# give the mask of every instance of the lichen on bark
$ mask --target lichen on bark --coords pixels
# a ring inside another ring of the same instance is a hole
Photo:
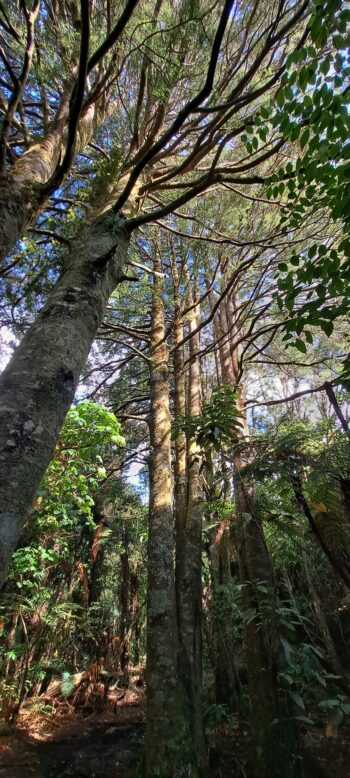
[[[124,220],[110,210],[100,216],[81,231],[65,261],[65,269],[44,306],[26,333],[0,379],[0,582],[4,579],[13,552],[42,478],[53,454],[64,419],[73,399],[77,384],[111,294],[122,276],[129,239]]]

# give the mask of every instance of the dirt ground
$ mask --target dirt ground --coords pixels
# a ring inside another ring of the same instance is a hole
[[[140,760],[144,733],[143,693],[133,691],[126,691],[124,698],[119,701],[110,699],[108,707],[103,713],[80,711],[79,715],[66,703],[56,704],[53,711],[47,714],[33,710],[28,707],[21,712],[16,728],[9,732],[5,730],[0,738],[0,778],[63,778],[70,776],[77,778],[131,778]]]
[[[100,712],[86,708],[78,711],[67,703],[55,701],[52,711],[47,712],[28,705],[22,710],[16,728],[0,728],[0,778],[133,778],[141,761],[144,732],[144,690],[132,688],[121,697],[110,695],[107,706]],[[302,738],[307,751],[311,756],[305,778],[350,778],[350,733],[340,731],[336,737],[328,738],[324,727],[303,727]],[[249,778],[244,758],[249,750],[249,733],[235,728],[230,731],[224,727],[209,734],[210,750],[210,775],[214,778]]]

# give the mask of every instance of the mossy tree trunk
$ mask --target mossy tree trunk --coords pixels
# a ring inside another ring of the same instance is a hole
[[[61,275],[46,303],[26,333],[0,379],[0,584],[4,578],[41,480],[52,457],[64,419],[73,400],[78,381],[112,292],[121,280],[129,239],[124,220],[110,210],[100,216],[83,230],[72,247]]]
[[[187,445],[187,473],[188,481],[186,506],[183,500],[177,505],[177,513],[184,511],[183,516],[177,515],[177,548],[176,581],[178,612],[179,646],[179,675],[184,685],[189,706],[192,734],[201,775],[206,775],[207,763],[202,712],[202,558],[203,495],[198,448],[195,439],[190,438]],[[190,418],[201,414],[201,383],[200,362],[198,357],[199,345],[199,335],[195,331],[199,322],[199,306],[195,304],[191,293],[188,301],[190,306],[194,305],[189,321],[189,331],[194,333],[189,342],[189,357],[187,413]]]
[[[43,209],[53,191],[45,187],[53,176],[66,148],[67,136],[66,125],[69,112],[69,102],[70,92],[68,84],[62,96],[61,103],[51,127],[43,137],[30,145],[28,149],[15,161],[9,173],[0,180],[0,259],[4,259]],[[76,155],[89,143],[95,130],[103,121],[109,111],[108,100],[102,99],[96,104],[91,104],[84,112],[80,119],[77,129],[74,153]]]
[[[178,649],[174,562],[173,495],[171,458],[171,425],[169,401],[168,349],[164,338],[165,329],[162,278],[160,274],[160,259],[156,253],[153,298],[150,375],[151,391],[150,434],[150,458],[149,462],[150,480],[148,558],[147,641],[147,658],[146,677],[147,685],[146,708],[146,729],[144,771],[145,778],[172,778],[195,775],[193,768],[194,757],[187,705],[178,676]]]
[[[266,544],[262,525],[256,510],[254,483],[243,475],[242,471],[246,463],[240,454],[234,454],[233,459],[234,470],[235,518],[235,529],[243,607],[246,617],[244,636],[250,703],[251,743],[251,771],[254,778],[293,778],[300,773],[296,752],[297,746],[296,729],[289,715],[287,697],[280,674],[284,667],[285,659],[279,636],[276,607],[276,591],[272,563]],[[224,300],[220,307],[219,325],[221,338],[220,358],[223,382],[237,388],[238,398],[237,403],[243,425],[240,435],[242,441],[249,440],[249,431],[245,410],[244,372],[242,378],[239,352],[234,342],[236,333],[233,325],[237,303],[235,294],[231,293],[229,300]]]

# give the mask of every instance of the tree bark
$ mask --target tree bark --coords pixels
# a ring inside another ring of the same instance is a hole
[[[66,136],[65,125],[68,117],[69,107],[69,92],[63,96],[61,105],[51,128],[45,137],[31,145],[15,162],[11,170],[5,177],[0,179],[0,260],[4,259],[9,253],[15,244],[23,235],[28,227],[39,215],[52,192],[45,191],[45,184],[51,179],[64,153],[66,145]],[[78,125],[74,152],[76,156],[89,142],[97,126],[102,123],[108,112],[108,105],[105,100],[97,104],[93,104],[89,106],[81,118]]]
[[[283,691],[279,677],[283,662],[283,654],[279,637],[276,613],[276,596],[273,570],[261,523],[255,511],[254,484],[240,474],[245,464],[240,453],[235,453],[233,459],[235,472],[234,483],[236,520],[235,524],[240,578],[244,611],[250,616],[245,623],[244,636],[251,714],[252,749],[251,756],[251,767],[254,778],[279,778],[283,775],[289,778],[298,774],[298,767],[293,755],[295,744],[293,727],[288,715],[287,699]],[[237,406],[241,414],[242,430],[239,434],[242,440],[249,439],[249,430],[245,413],[245,397],[244,386],[240,377],[239,354],[234,345],[235,329],[231,324],[235,317],[236,301],[232,293],[229,300],[224,300],[220,307],[220,328],[223,336],[220,348],[220,357],[223,382],[234,388],[239,383],[237,390]]]
[[[162,280],[160,275],[154,275],[151,346],[152,350],[150,370],[151,394],[150,437],[150,498],[148,558],[147,645],[147,657],[146,676],[147,683],[145,755],[144,774],[146,778],[174,778],[181,775],[196,775],[192,770],[193,755],[187,712],[178,678],[178,650],[174,566],[173,497],[171,459],[171,426],[169,400],[168,349],[164,338],[165,332]],[[157,256],[154,269],[159,272],[161,266]]]
[[[206,774],[207,762],[202,713],[202,543],[203,498],[198,450],[196,439],[188,439],[188,487],[187,506],[185,516],[182,520],[178,516],[177,527],[177,549],[176,580],[178,611],[179,645],[179,674],[184,684],[189,706],[193,738],[201,775]],[[199,347],[199,334],[195,333],[189,343],[190,363],[188,381],[188,415],[191,418],[201,414],[201,385],[200,364],[197,354]],[[199,322],[199,306],[195,306],[189,321],[190,332],[194,332]],[[189,305],[193,304],[192,294],[189,295]]]
[[[128,531],[126,523],[124,521],[123,534],[123,550],[121,554],[121,573],[120,596],[120,617],[119,636],[121,641],[120,664],[121,670],[125,678],[128,679],[129,655],[129,599],[130,577],[129,550],[129,542]]]
[[[122,218],[110,210],[100,216],[86,228],[75,242],[65,264],[65,269],[46,303],[25,335],[0,379],[0,570],[0,584],[4,579],[14,550],[41,480],[52,457],[65,416],[72,402],[79,378],[111,293],[122,278],[123,265],[130,239]]]
[[[312,576],[307,560],[306,552],[303,552],[302,563],[308,598],[310,604],[314,612],[318,628],[327,652],[327,658],[333,673],[343,678],[344,672],[337,653],[336,646],[333,640],[324,611],[324,605],[319,596],[313,581]]]
[[[210,567],[213,596],[213,635],[215,646],[215,660],[214,667],[216,700],[218,704],[224,704],[231,709],[236,709],[238,704],[239,680],[235,663],[234,629],[232,605],[232,584],[230,552],[230,530],[231,518],[230,522],[221,522],[218,528],[211,531],[211,542],[209,551]],[[223,327],[223,317],[216,313],[213,320],[214,341],[219,344],[219,350],[216,366],[218,384],[225,383],[233,387],[235,383],[230,345]],[[207,472],[208,489],[213,492],[211,499],[215,497],[214,476],[214,463],[210,450],[205,456],[208,463]],[[212,311],[216,301],[212,290],[209,294],[209,303]],[[225,497],[228,497],[229,484],[226,476],[225,481]],[[224,462],[221,468],[224,474]],[[211,525],[215,517],[209,520]]]
[[[306,517],[313,532],[330,563],[345,585],[350,589],[350,571],[347,558],[343,553],[339,553],[339,548],[337,543],[335,548],[330,546],[329,540],[333,541],[334,532],[329,533],[329,529],[332,525],[329,519],[329,513],[325,514],[327,517],[326,526],[322,529],[322,513],[316,512],[314,517],[303,492],[300,473],[294,473],[290,475],[293,491],[298,505]],[[337,517],[336,526],[339,533],[339,516],[337,513]]]
[[[211,533],[211,541],[209,551],[209,557],[212,593],[212,623],[213,643],[215,647],[213,654],[213,666],[215,678],[215,699],[217,704],[225,705],[229,710],[238,710],[240,685],[235,663],[233,616],[232,618],[233,601],[232,580],[230,562],[230,538],[228,522],[223,521]]]
[[[181,307],[179,289],[175,286],[174,302],[175,306],[174,340],[178,347],[174,353],[174,409],[175,423],[178,427],[176,431],[174,468],[175,484],[175,517],[176,539],[176,582],[180,575],[179,567],[186,517],[188,481],[187,464],[187,444],[186,435],[181,426],[181,420],[186,416],[186,382],[184,366],[184,357],[183,346],[179,345],[183,341],[184,331],[181,313]],[[177,604],[179,609],[179,589],[177,585]],[[174,267],[173,272],[177,269]]]
[[[88,607],[99,602],[102,592],[102,575],[104,566],[105,554],[105,550],[104,545],[96,544],[96,538],[103,527],[107,526],[105,520],[103,508],[103,501],[98,493],[94,497],[93,516],[98,529],[94,531],[91,540],[91,550],[90,548],[91,563],[88,587]]]
[[[130,572],[130,594],[129,617],[129,622],[131,631],[133,638],[132,642],[133,650],[133,663],[138,666],[140,659],[140,646],[141,628],[139,608],[139,599],[138,595],[139,591],[139,576],[138,569]]]

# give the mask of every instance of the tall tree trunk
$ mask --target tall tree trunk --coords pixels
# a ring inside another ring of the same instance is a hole
[[[101,596],[102,590],[102,576],[104,564],[105,552],[104,545],[99,543],[100,532],[102,528],[107,527],[103,511],[103,501],[98,493],[94,498],[93,514],[94,520],[97,525],[97,530],[94,531],[91,542],[91,564],[88,587],[88,606],[98,602]]]
[[[240,475],[245,463],[240,453],[233,456],[235,470],[234,487],[235,495],[237,552],[244,610],[250,617],[246,622],[244,632],[251,714],[251,733],[252,743],[251,764],[254,778],[278,778],[296,776],[298,769],[293,752],[295,746],[295,733],[289,716],[286,696],[282,689],[279,674],[283,666],[283,652],[279,637],[276,613],[276,594],[273,570],[261,523],[255,509],[254,483]],[[236,308],[236,301],[232,293],[231,298],[220,305],[220,321],[223,334],[230,332],[221,342],[220,354],[223,382],[234,388],[240,378],[239,354],[234,344],[235,330],[232,326]],[[237,390],[238,394],[237,404],[243,423],[241,439],[249,439],[249,430],[245,413],[245,390],[241,379]]]
[[[52,457],[64,419],[72,402],[79,378],[111,294],[122,278],[124,261],[129,241],[123,218],[109,210],[85,229],[75,242],[65,264],[65,269],[46,303],[25,335],[0,379],[0,585],[3,580],[40,482]]]
[[[182,343],[184,331],[181,315],[181,307],[179,289],[176,284],[174,298],[175,306],[174,339],[175,343],[178,347],[174,353],[174,407],[175,423],[178,427],[175,439],[174,482],[175,488],[175,518],[176,540],[176,583],[177,605],[179,609],[179,591],[178,582],[181,574],[179,568],[181,560],[181,553],[186,520],[188,480],[187,467],[187,441],[185,432],[181,428],[181,420],[186,416],[186,382],[184,364],[184,355]],[[175,265],[172,272],[176,272]]]
[[[147,682],[145,755],[144,774],[147,778],[174,778],[181,775],[195,775],[192,770],[193,755],[187,713],[178,678],[178,650],[174,566],[173,499],[171,458],[171,426],[169,400],[168,349],[164,338],[165,332],[162,280],[160,275],[154,275],[151,346],[152,350],[150,370],[151,394],[150,435],[150,501],[148,555],[147,649],[146,678]],[[158,255],[155,260],[155,270],[160,273],[160,263]]]
[[[254,487],[245,480],[241,481],[238,473],[235,492],[236,508],[236,524],[240,577],[244,610],[249,617],[245,623],[244,634],[251,713],[251,728],[252,750],[251,759],[254,778],[279,778],[297,775],[298,771],[294,750],[294,730],[289,719],[287,701],[279,676],[283,666],[282,651],[279,638],[276,615],[276,594],[273,572],[260,521],[256,513],[254,502]]]
[[[238,706],[238,697],[240,685],[235,663],[233,620],[232,614],[233,604],[232,580],[230,562],[230,540],[228,522],[222,521],[219,525],[211,534],[211,541],[209,553],[212,594],[212,612],[213,640],[215,647],[214,659],[215,693],[216,703],[227,706],[231,710],[236,710]]]
[[[219,524],[218,528],[211,531],[211,543],[209,551],[210,567],[213,596],[213,635],[215,646],[215,664],[214,668],[216,700],[218,704],[225,704],[231,709],[236,709],[238,701],[239,681],[235,663],[234,629],[232,599],[232,583],[230,549],[230,524],[227,520]],[[213,320],[214,341],[219,344],[219,353],[217,357],[216,367],[218,384],[224,383],[234,386],[234,378],[232,361],[229,343],[222,325],[222,318],[216,313]],[[215,495],[214,476],[214,463],[210,450],[206,455],[207,465],[207,477],[209,492],[209,499],[214,499]],[[212,290],[209,294],[209,303],[212,311],[216,301]],[[229,484],[225,477],[225,497],[228,497]],[[210,525],[215,519],[214,515],[210,521]],[[224,473],[224,462],[221,466]]]
[[[138,666],[140,659],[140,643],[141,629],[139,607],[139,599],[138,595],[139,591],[139,574],[137,568],[135,571],[131,571],[130,576],[130,594],[129,617],[129,622],[131,633],[133,636],[132,646],[133,644],[133,663]]]
[[[127,526],[124,523],[123,534],[123,550],[121,554],[121,575],[120,598],[120,621],[119,636],[121,641],[120,664],[121,670],[126,679],[128,676],[129,654],[129,638],[128,634],[129,628],[129,600],[130,578],[129,551],[129,542]]]
[[[184,519],[178,518],[177,527],[177,553],[176,578],[178,613],[179,643],[179,675],[184,683],[189,704],[193,738],[201,774],[206,774],[206,755],[202,711],[202,562],[201,558],[202,546],[203,499],[198,448],[194,438],[188,440],[188,486],[187,507]],[[188,379],[188,417],[195,417],[201,413],[201,386],[200,363],[197,352],[199,351],[199,337],[197,332],[190,340],[189,350],[190,354],[190,363]],[[195,306],[189,321],[190,332],[194,332],[199,322],[199,306]],[[192,294],[189,296],[189,305],[193,304]]]
[[[327,659],[332,671],[336,675],[343,677],[344,671],[341,665],[337,652],[336,647],[331,634],[324,611],[324,606],[320,598],[313,580],[312,575],[307,560],[306,552],[303,553],[302,562],[304,575],[309,603],[313,610],[316,618],[316,622],[325,647],[327,652]]]

